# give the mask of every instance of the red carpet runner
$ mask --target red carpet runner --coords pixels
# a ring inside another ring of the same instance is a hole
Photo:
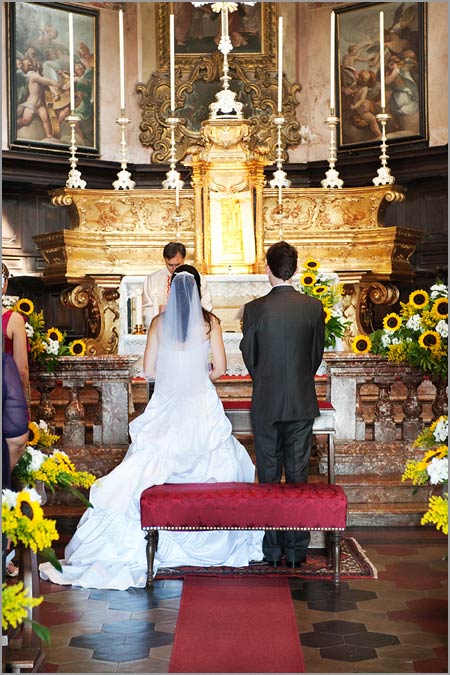
[[[202,672],[217,673],[289,673],[304,672],[304,666],[293,605],[287,578],[233,578],[185,577],[169,672],[180,673],[198,673]]]

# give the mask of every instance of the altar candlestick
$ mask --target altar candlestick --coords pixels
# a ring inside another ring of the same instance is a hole
[[[386,105],[385,94],[385,64],[384,31],[384,12],[380,10],[379,19],[379,28],[380,50],[380,77],[381,99],[381,107],[384,111]]]
[[[333,10],[331,13],[330,38],[330,109],[335,110],[335,13]]]
[[[283,18],[279,16],[278,25],[278,109],[278,113],[282,113],[282,79],[283,57],[282,53],[283,49]]]
[[[175,42],[174,19],[174,14],[171,14],[170,17],[170,101],[171,111],[175,111]]]
[[[142,295],[143,294],[139,293],[136,296],[136,322],[137,326],[142,325],[143,321],[142,306]]]
[[[124,39],[123,16],[123,11],[121,8],[119,11],[119,58],[120,80],[120,106],[121,110],[125,110],[125,99],[124,76]]]
[[[70,108],[72,112],[75,108],[75,103],[74,80],[74,49],[73,26],[73,14],[69,13],[68,19],[69,23],[69,73],[70,95]]]

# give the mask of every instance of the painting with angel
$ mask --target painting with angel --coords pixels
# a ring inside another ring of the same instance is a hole
[[[381,10],[384,14],[384,59],[386,112],[390,115],[387,125],[388,144],[425,140],[427,136],[426,103],[426,68],[425,23],[426,3],[408,2],[367,3],[336,10],[337,32],[337,51],[338,115],[340,119],[339,149],[378,144],[381,136],[381,129],[376,116],[381,112],[380,55],[379,20]]]
[[[9,119],[10,145],[33,147],[43,150],[66,150],[70,142],[70,128],[66,118],[70,115],[69,14],[73,15],[74,37],[74,111],[78,118],[75,129],[77,146],[85,153],[98,153],[97,143],[98,133],[97,86],[97,11],[90,9],[69,8],[65,5],[47,3],[16,2],[7,4],[9,27]]]

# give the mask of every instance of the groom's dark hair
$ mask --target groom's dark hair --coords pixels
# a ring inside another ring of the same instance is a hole
[[[298,255],[296,249],[285,241],[280,241],[270,246],[267,252],[266,257],[267,263],[273,275],[277,278],[286,281],[292,277],[296,273]]]
[[[180,242],[170,242],[166,244],[163,250],[163,255],[164,259],[169,260],[176,256],[179,252],[184,259],[186,256],[186,249],[184,245]]]

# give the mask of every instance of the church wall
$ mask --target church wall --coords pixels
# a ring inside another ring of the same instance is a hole
[[[330,10],[350,3],[279,2],[276,7],[285,20],[284,59],[284,71],[291,82],[296,80],[302,85],[297,112],[298,120],[318,137],[289,151],[290,162],[299,163],[326,159],[328,155],[329,132],[324,122],[328,114],[329,93],[329,54]],[[128,154],[130,163],[149,163],[150,152],[139,143],[140,109],[135,87],[138,82],[146,82],[157,67],[156,3],[150,2],[139,3],[125,2],[126,96],[126,112],[131,121],[127,132]],[[120,161],[120,131],[115,121],[119,115],[118,19],[118,11],[107,3],[99,9],[100,3],[94,3],[99,12],[99,77],[100,139],[101,159],[108,161]],[[446,2],[429,2],[428,7],[428,86],[429,146],[445,145],[448,141],[448,103],[442,91],[447,82],[447,58],[448,6]],[[7,116],[7,58],[2,58],[2,149],[8,149]],[[2,21],[2,45],[6,56],[6,20]],[[2,3],[2,13],[5,20],[5,3]]]

